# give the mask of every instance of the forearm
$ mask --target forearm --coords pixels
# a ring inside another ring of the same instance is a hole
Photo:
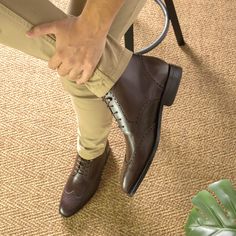
[[[99,32],[109,33],[108,32],[109,30],[113,21],[114,21],[116,15],[125,2],[125,0],[87,0],[87,2],[82,13],[80,17],[94,26],[93,30]]]

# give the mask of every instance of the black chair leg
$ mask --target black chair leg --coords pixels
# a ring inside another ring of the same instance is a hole
[[[185,43],[178,19],[173,1],[174,0],[164,0],[165,2],[169,17],[170,20],[172,24],[177,41],[179,46],[184,46],[185,44]],[[125,40],[125,47],[130,50],[134,52],[134,33],[133,24],[126,33],[124,38]]]
[[[134,52],[134,32],[133,25],[131,25],[131,26],[127,32],[125,34],[125,47],[130,50]]]
[[[170,20],[171,20],[175,35],[179,46],[181,46],[185,45],[185,43],[182,32],[180,26],[178,18],[176,12],[174,4],[172,0],[165,0],[165,2],[169,16]]]

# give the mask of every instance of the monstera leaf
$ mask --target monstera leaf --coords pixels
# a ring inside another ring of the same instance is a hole
[[[210,185],[209,186],[209,190],[214,193],[213,195],[206,191],[205,190],[198,193],[192,200],[192,202],[195,206],[192,210],[190,214],[187,222],[185,228],[186,236],[236,236],[236,191],[233,187],[229,180],[221,180]]]

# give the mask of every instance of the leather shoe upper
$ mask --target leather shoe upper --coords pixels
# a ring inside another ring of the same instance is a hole
[[[74,166],[68,179],[63,191],[60,203],[59,210],[60,214],[66,217],[68,217],[74,214],[82,208],[94,194],[98,188],[102,173],[110,151],[109,143],[108,142],[106,148],[103,154],[96,158],[91,160],[86,160],[81,157],[77,154]]]
[[[124,134],[126,143],[126,154],[122,169],[122,175],[121,177],[122,187],[125,192],[131,195],[131,191],[138,179],[152,151],[156,140],[157,118],[157,114],[160,107],[160,100],[167,80],[169,69],[169,65],[163,61],[157,58],[147,56],[135,55],[134,53],[125,71],[112,88],[105,96],[104,99],[117,121]]]

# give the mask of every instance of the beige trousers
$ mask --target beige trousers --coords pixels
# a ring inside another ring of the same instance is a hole
[[[103,153],[105,148],[112,121],[112,116],[108,108],[102,100],[102,97],[108,92],[124,71],[127,66],[133,53],[120,45],[120,41],[123,35],[134,21],[147,0],[127,0],[117,15],[110,29],[107,39],[106,46],[100,61],[92,77],[84,84],[78,86],[75,81],[70,80],[67,76],[60,77],[64,90],[69,93],[77,119],[77,151],[84,159],[92,159]],[[34,26],[40,24],[65,18],[69,15],[79,15],[83,8],[85,0],[71,0],[68,15],[59,9],[48,0],[0,0],[0,44],[14,48],[34,57],[47,61],[55,54],[55,38],[51,35],[44,36],[34,39],[26,38],[25,33]]]

